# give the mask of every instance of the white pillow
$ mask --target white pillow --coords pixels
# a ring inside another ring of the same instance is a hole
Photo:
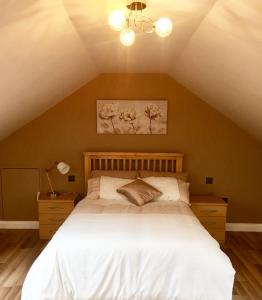
[[[127,200],[126,196],[117,192],[117,189],[125,185],[134,181],[134,179],[128,179],[109,177],[105,176],[101,176],[100,181],[100,198],[106,199],[109,200]]]
[[[173,177],[147,177],[142,179],[142,180],[151,185],[161,192],[163,194],[162,195],[154,199],[157,201],[179,201],[180,197],[180,194],[177,179]]]

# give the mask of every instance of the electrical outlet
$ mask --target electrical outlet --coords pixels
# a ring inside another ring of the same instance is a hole
[[[75,175],[68,175],[68,182],[75,182]]]
[[[206,184],[213,184],[213,177],[206,177]]]
[[[227,204],[229,199],[226,197],[222,197],[223,201],[224,200]]]

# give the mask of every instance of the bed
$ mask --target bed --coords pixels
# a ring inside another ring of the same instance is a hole
[[[127,201],[101,198],[94,200],[85,197],[75,208],[34,263],[28,273],[22,289],[22,300],[155,300],[231,300],[235,272],[228,257],[221,251],[219,245],[203,227],[193,213],[188,205],[181,201],[174,202],[170,201],[150,202],[140,208]],[[93,170],[110,170],[114,171],[129,170],[146,170],[182,173],[183,154],[164,153],[85,153],[85,187]]]

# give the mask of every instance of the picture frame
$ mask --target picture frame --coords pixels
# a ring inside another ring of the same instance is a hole
[[[157,134],[155,135],[167,134],[167,112],[168,100],[97,100],[97,134],[143,134],[150,135]]]

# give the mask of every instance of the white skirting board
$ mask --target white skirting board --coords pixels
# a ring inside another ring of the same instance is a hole
[[[256,223],[227,223],[226,226],[226,231],[237,232],[262,232],[262,224]]]
[[[0,229],[38,229],[39,227],[39,222],[37,221],[1,221],[0,219]]]
[[[37,221],[0,221],[0,229],[38,229],[39,227],[39,222]],[[262,224],[254,223],[227,223],[226,226],[226,231],[251,232],[262,232]]]

